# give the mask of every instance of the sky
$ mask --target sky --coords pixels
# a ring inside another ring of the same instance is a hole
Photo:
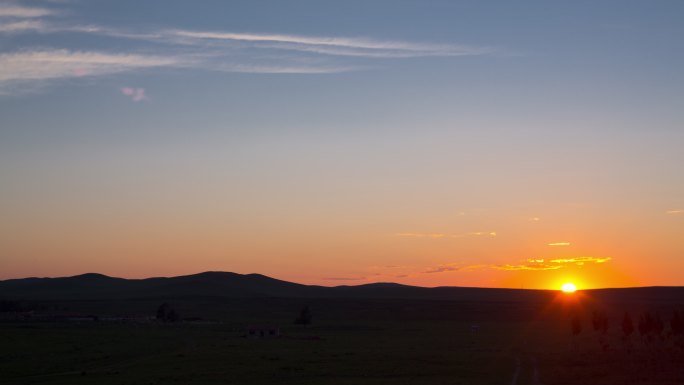
[[[262,274],[306,284],[349,285],[388,281],[423,286],[471,286],[552,289],[571,281],[581,288],[665,285],[684,285],[684,27],[684,1],[500,1],[392,0],[300,1],[0,0],[0,279],[65,276],[93,272],[132,278],[189,274],[212,270]]]

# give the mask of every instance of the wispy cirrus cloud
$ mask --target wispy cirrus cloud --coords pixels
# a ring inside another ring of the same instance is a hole
[[[79,77],[104,75],[139,69],[173,66],[182,66],[183,62],[177,58],[171,57],[136,54],[115,54],[100,52],[60,50],[34,50],[0,54],[0,89],[9,85],[24,82],[38,82]]]
[[[612,257],[605,257],[601,258],[593,257],[585,256],[587,257],[575,257],[569,258],[553,259],[548,262],[562,264],[574,264],[597,263],[604,263],[612,260]]]
[[[0,17],[13,18],[37,18],[56,14],[57,12],[46,8],[32,7],[28,7],[14,4],[4,3],[5,4],[0,3]]]
[[[395,234],[396,237],[405,238],[444,238],[448,236],[447,234],[439,233],[399,233]]]
[[[101,35],[111,37],[133,37],[140,38],[144,35],[132,34],[127,34],[126,32],[103,28],[95,25],[78,25],[49,22],[41,18],[42,19],[20,19],[7,22],[0,22],[0,33],[13,33],[17,34],[22,33],[52,34],[57,33],[76,33]]]
[[[446,238],[454,238],[477,237],[496,237],[497,233],[494,231],[480,231],[476,232],[472,232],[456,234],[438,233],[399,233],[393,234],[397,237],[402,238],[431,238],[435,239]]]
[[[0,34],[50,34],[71,33],[139,41],[137,52],[110,52],[105,45],[95,53],[88,50],[49,48],[36,48],[0,54],[0,92],[10,84],[33,82],[32,86],[40,87],[45,81],[86,76],[98,76],[153,67],[172,67],[207,71],[267,74],[327,74],[374,69],[379,67],[370,63],[375,59],[396,59],[427,56],[440,57],[484,55],[494,51],[489,47],[377,39],[365,37],[346,37],[312,36],[272,33],[250,33],[227,31],[200,31],[170,28],[139,30],[123,28],[113,28],[102,25],[71,23],[64,19],[72,13],[54,9],[0,3]],[[445,235],[451,237],[469,236],[473,234]],[[143,94],[133,98],[144,100]]]
[[[510,271],[515,271],[528,270],[535,271],[554,270],[561,269],[563,266],[555,264],[539,263],[533,263],[531,264],[523,264],[513,265],[509,264],[497,265],[491,265],[491,269]]]
[[[668,215],[679,215],[684,214],[684,209],[674,209],[672,210],[667,210],[665,213]]]
[[[553,247],[558,247],[569,246],[572,244],[569,242],[552,242],[554,243],[549,243],[546,245]]]
[[[248,43],[257,48],[301,51],[325,55],[366,57],[373,58],[404,58],[430,56],[467,56],[488,54],[492,52],[492,48],[462,45],[423,43],[400,41],[389,41],[367,38],[334,37],[279,34],[262,34],[214,31],[195,31],[178,29],[162,31],[159,35],[161,39],[168,39],[179,44],[198,44],[222,42],[237,43]]]
[[[440,273],[447,272],[458,271],[462,269],[463,268],[459,266],[454,264],[450,264],[446,265],[440,265],[436,267],[430,268],[422,272],[427,274]]]
[[[0,22],[0,33],[19,33],[29,31],[42,31],[47,29],[47,28],[44,22],[40,20],[19,20],[21,21],[5,22],[7,23]]]
[[[323,280],[332,281],[357,281],[364,280],[367,278],[364,276],[357,276],[355,277],[328,277],[322,278]]]
[[[61,33],[66,32],[85,33],[110,37],[140,40],[170,45],[194,46],[219,52],[216,50],[243,50],[251,48],[264,50],[293,51],[319,55],[395,59],[421,57],[479,56],[494,53],[494,48],[466,45],[423,43],[400,41],[387,41],[360,37],[356,38],[291,35],[285,34],[259,34],[217,31],[197,31],[177,29],[137,32],[95,25],[75,25],[34,20],[34,23],[16,22],[0,26],[0,32],[10,32]]]
[[[541,258],[534,258],[528,259],[523,263],[501,264],[478,264],[472,265],[456,263],[444,264],[429,268],[423,271],[423,273],[439,273],[461,271],[488,270],[517,271],[536,271],[557,270],[565,268],[570,265],[582,266],[588,263],[602,264],[612,260],[610,257],[574,257],[570,258],[565,258],[548,260]]]
[[[252,63],[254,64],[234,63],[217,63],[207,62],[203,64],[206,69],[218,71],[242,73],[283,74],[325,74],[349,72],[358,70],[362,68],[358,66],[346,66],[319,64],[318,65],[310,64],[311,65],[283,62],[285,63],[264,64]]]

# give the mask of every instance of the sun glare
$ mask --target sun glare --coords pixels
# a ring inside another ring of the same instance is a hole
[[[565,293],[574,293],[577,289],[576,285],[572,283],[566,283],[562,285],[561,290]]]

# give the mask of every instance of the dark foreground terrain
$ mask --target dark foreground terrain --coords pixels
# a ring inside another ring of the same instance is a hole
[[[394,285],[330,288],[303,286],[263,277],[215,273],[186,277],[176,281],[113,281],[107,277],[92,275],[56,280],[0,281],[0,296],[3,306],[0,323],[0,384],[407,384],[684,384],[684,345],[674,315],[683,314],[684,291],[680,288],[652,288],[592,291],[570,295],[534,291],[451,288],[425,289]],[[248,335],[249,328],[258,330],[279,327],[280,337],[253,338]],[[165,321],[156,318],[161,303],[167,303],[177,315]],[[294,324],[305,305],[311,310],[311,324]],[[627,311],[633,321],[633,332],[626,338],[622,323]],[[595,314],[602,314],[608,327],[594,329]]]

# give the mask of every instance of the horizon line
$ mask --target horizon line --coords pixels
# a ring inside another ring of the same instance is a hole
[[[444,288],[488,289],[514,290],[521,291],[547,291],[551,292],[560,291],[560,289],[556,289],[501,287],[475,286],[423,286],[406,284],[388,281],[380,281],[363,283],[355,285],[332,285],[306,284],[287,280],[259,273],[239,273],[231,271],[211,270],[196,273],[171,276],[150,276],[142,278],[130,278],[113,276],[101,273],[93,272],[88,272],[79,274],[63,276],[32,276],[16,278],[10,278],[0,279],[0,283],[8,281],[32,279],[50,279],[73,278],[90,275],[96,275],[114,279],[135,280],[143,280],[161,278],[176,278],[193,276],[210,273],[216,273],[233,274],[242,276],[257,275],[266,277],[272,279],[296,284],[305,286],[334,288],[337,287],[354,287],[371,285],[376,284],[391,284],[408,287],[429,289]],[[577,292],[601,290],[629,289],[652,288],[684,288],[684,285],[649,285],[645,286],[602,287],[583,289],[578,289]]]

